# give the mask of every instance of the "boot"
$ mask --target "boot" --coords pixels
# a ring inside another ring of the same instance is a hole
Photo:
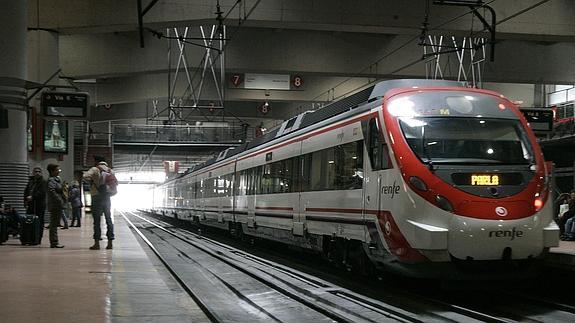
[[[113,249],[113,245],[112,240],[108,240],[106,249]]]
[[[100,250],[100,244],[99,240],[95,240],[94,243],[95,244],[88,249],[92,250]]]

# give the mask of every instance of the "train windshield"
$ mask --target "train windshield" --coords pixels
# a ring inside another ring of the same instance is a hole
[[[534,159],[531,146],[519,120],[515,119],[448,117],[399,117],[402,131],[410,147],[423,162],[430,162],[441,164],[509,164],[518,165],[522,164],[531,165]]]

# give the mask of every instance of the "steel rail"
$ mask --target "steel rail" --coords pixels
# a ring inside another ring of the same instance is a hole
[[[293,299],[326,316],[339,322],[357,322],[357,319],[374,322],[373,320],[359,313],[350,311],[344,308],[337,308],[341,311],[355,317],[352,319],[342,315],[331,309],[317,304],[317,296],[309,292],[305,293],[299,288],[291,283],[276,276],[271,275],[269,272],[265,272],[260,269],[264,274],[272,276],[275,280],[280,281],[288,286],[292,289],[298,290],[303,296],[262,277],[223,256],[220,252],[209,250],[204,246],[200,246],[189,239],[171,231],[151,221],[136,214],[132,213],[132,215],[141,219],[171,235],[178,239],[190,244],[217,259],[238,270],[271,288]],[[377,311],[373,310],[373,304],[366,303],[363,307],[388,318],[403,322],[423,322],[422,320],[411,317],[403,313],[377,305],[379,308]],[[230,250],[229,247],[218,242],[199,236],[202,240],[222,246]],[[198,236],[196,234],[186,231],[187,234]],[[307,284],[309,280],[299,278]],[[313,282],[311,285],[317,287],[317,282]],[[355,304],[362,305],[356,301]],[[336,294],[331,293],[329,294],[337,296]],[[289,275],[294,276],[294,272]]]
[[[121,212],[122,216],[125,220],[154,253],[174,278],[198,305],[206,315],[212,322],[225,322],[217,315],[215,310],[214,310],[200,298],[195,294],[185,281],[183,281],[165,259],[154,246],[134,224],[134,223],[130,221],[124,213],[125,212]]]

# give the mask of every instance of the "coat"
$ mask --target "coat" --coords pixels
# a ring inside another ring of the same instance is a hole
[[[71,186],[69,190],[69,199],[71,203],[72,208],[79,208],[83,207],[83,204],[81,198],[81,192],[78,186]]]
[[[59,176],[55,176],[48,179],[47,192],[47,206],[49,210],[63,209],[65,201],[63,194],[63,183]]]

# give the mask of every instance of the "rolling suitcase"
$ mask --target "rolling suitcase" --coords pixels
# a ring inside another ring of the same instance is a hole
[[[5,216],[4,215],[0,215],[0,244],[6,242],[8,239],[8,218]]]
[[[22,245],[38,245],[40,242],[40,229],[41,231],[39,220],[36,215],[27,215],[22,219],[20,239]]]

